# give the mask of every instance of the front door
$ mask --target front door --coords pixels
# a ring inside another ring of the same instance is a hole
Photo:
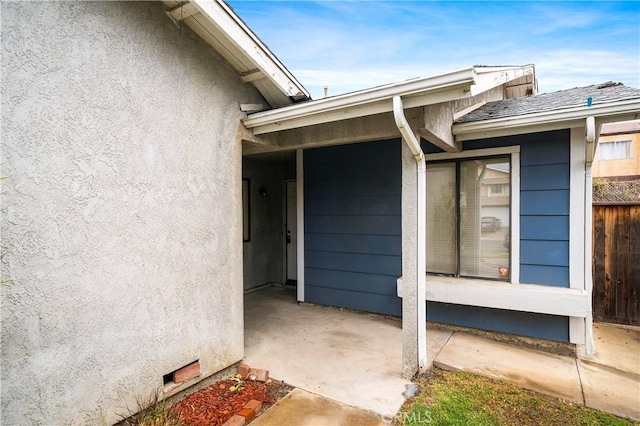
[[[286,184],[286,264],[286,275],[287,281],[295,281],[297,278],[297,186],[295,181],[287,181]]]

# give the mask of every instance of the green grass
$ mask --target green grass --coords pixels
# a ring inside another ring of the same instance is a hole
[[[164,400],[159,399],[160,392],[158,391],[150,397],[146,399],[137,398],[136,407],[128,412],[126,415],[121,415],[122,420],[119,424],[125,426],[181,426],[184,424],[178,412],[170,409],[170,405]]]
[[[420,389],[417,396],[408,400],[394,420],[394,425],[489,425],[493,426],[528,425],[534,426],[559,425],[567,426],[576,425],[594,426],[599,425],[634,425],[631,421],[617,417],[613,415],[524,389],[512,384],[462,372],[455,373],[436,369],[432,377],[420,376],[415,381]]]

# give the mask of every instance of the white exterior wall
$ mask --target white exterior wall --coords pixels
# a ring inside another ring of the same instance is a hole
[[[241,180],[240,103],[259,103],[264,101],[252,87],[241,82],[234,71],[220,56],[186,29],[180,30],[166,17],[162,4],[142,2],[77,2],[2,2],[2,177],[2,267],[1,424],[111,424],[135,405],[136,397],[146,398],[163,385],[163,376],[199,358],[203,378],[230,365],[243,357]]]

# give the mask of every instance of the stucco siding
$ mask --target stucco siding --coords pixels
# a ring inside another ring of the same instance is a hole
[[[241,180],[241,148],[238,126],[241,115],[238,104],[263,102],[256,90],[240,81],[232,67],[185,28],[179,29],[165,16],[163,4],[145,2],[2,2],[2,176],[6,176],[2,192],[2,273],[1,424],[111,424],[135,405],[136,398],[146,398],[163,386],[163,375],[199,359],[203,378],[243,358]]]
[[[396,315],[400,315],[401,302],[396,293],[396,280],[402,274],[401,253],[401,187],[400,140],[384,141],[305,150],[304,154],[305,234],[305,301]]]

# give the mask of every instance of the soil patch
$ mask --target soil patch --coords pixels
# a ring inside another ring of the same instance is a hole
[[[179,413],[185,426],[201,426],[222,425],[235,414],[239,412],[248,401],[255,400],[262,402],[262,407],[256,416],[290,392],[293,388],[281,382],[270,380],[266,382],[250,381],[242,382],[239,387],[237,380],[229,379],[219,381],[190,395],[173,405],[171,409]]]

